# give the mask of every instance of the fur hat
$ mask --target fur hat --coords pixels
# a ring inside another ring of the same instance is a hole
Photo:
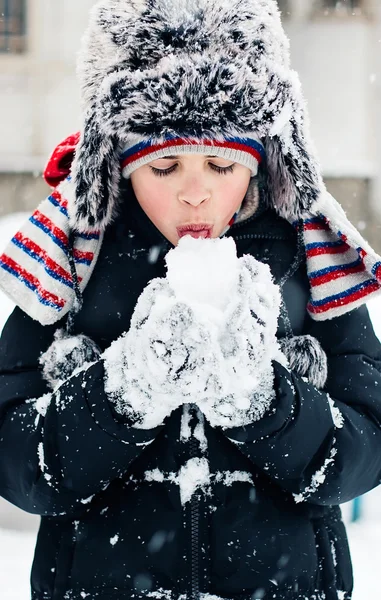
[[[120,157],[123,149],[137,143],[145,142],[160,144],[169,136],[177,138],[194,138],[222,142],[228,138],[256,135],[264,145],[267,160],[266,167],[269,198],[281,215],[289,220],[298,218],[309,209],[324,188],[319,168],[309,138],[305,106],[297,73],[290,68],[289,42],[282,28],[279,9],[275,0],[100,0],[92,10],[90,26],[84,38],[78,66],[82,95],[83,125],[72,171],[76,189],[69,206],[71,226],[81,232],[95,228],[104,229],[113,217],[118,201],[121,172]]]

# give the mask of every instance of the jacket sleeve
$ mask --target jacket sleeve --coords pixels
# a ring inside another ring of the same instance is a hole
[[[0,495],[23,510],[45,516],[73,513],[90,500],[92,495],[105,488],[109,482],[125,473],[147,444],[153,440],[163,427],[147,430],[136,429],[118,420],[104,391],[104,369],[102,359],[71,378],[53,393],[49,393],[38,366],[39,355],[52,343],[54,327],[43,327],[16,308],[6,324],[0,342]]]
[[[341,504],[354,498],[377,486],[381,481],[381,346],[374,333],[367,309],[363,306],[331,321],[313,322],[308,316],[306,333],[315,336],[320,342],[328,356],[328,379],[324,390],[320,391],[295,374],[274,362],[276,397],[272,408],[264,418],[245,427],[225,430],[225,435],[239,446],[240,450],[284,489],[294,494],[296,502],[307,500],[311,503],[325,505]]]

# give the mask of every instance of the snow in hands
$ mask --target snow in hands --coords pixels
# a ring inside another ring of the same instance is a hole
[[[167,277],[152,280],[139,297],[131,322],[130,330],[113,343],[103,354],[105,369],[105,388],[117,411],[128,416],[138,428],[147,429],[157,426],[176,408],[186,403],[196,403],[213,426],[230,427],[243,425],[262,418],[274,398],[272,360],[282,358],[276,338],[277,325],[281,299],[279,288],[273,281],[269,267],[248,255],[238,259],[234,242],[231,238],[213,239],[195,239],[186,235],[166,257]]]

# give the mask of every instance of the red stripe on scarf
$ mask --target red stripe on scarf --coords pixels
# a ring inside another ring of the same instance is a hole
[[[52,259],[49,256],[45,250],[43,249],[29,238],[24,236],[20,231],[13,238],[17,240],[24,245],[42,259],[48,268],[53,271],[63,279],[68,282],[72,284],[72,278],[70,274],[62,267]],[[81,281],[81,278],[78,279]]]
[[[21,277],[27,281],[37,290],[39,294],[43,299],[56,305],[57,307],[62,308],[65,306],[65,301],[54,294],[46,290],[41,286],[40,281],[11,258],[4,254],[0,258],[0,260],[14,271],[17,275]]]
[[[339,307],[348,305],[376,291],[380,290],[380,284],[374,282],[368,286],[361,289],[349,295],[342,298],[337,298],[320,306],[315,306],[311,303],[308,304],[308,311],[312,314],[320,314]]]
[[[366,269],[364,264],[361,264],[354,267],[343,268],[343,269],[330,272],[320,276],[310,278],[310,282],[312,287],[316,287],[320,285],[328,283],[333,280],[338,279],[350,274],[360,273],[365,271]]]

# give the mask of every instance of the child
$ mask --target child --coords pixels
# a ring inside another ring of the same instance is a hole
[[[275,0],[101,0],[94,8],[79,64],[83,103],[83,129],[55,151],[45,175],[57,187],[15,237],[1,257],[0,285],[18,305],[6,324],[0,343],[0,494],[25,511],[42,515],[31,579],[33,600],[118,600],[136,598],[278,600],[349,600],[352,592],[351,562],[339,505],[377,486],[381,476],[381,347],[374,334],[364,302],[381,289],[381,262],[326,190],[308,137],[308,121],[297,74],[290,69],[288,46]]]

